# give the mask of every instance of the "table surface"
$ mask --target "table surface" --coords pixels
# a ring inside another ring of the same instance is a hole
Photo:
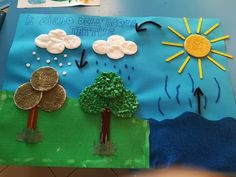
[[[10,9],[0,35],[0,89],[2,84],[3,74],[9,50],[13,39],[18,18],[21,13],[74,13],[90,15],[113,16],[156,16],[181,17],[188,16],[186,17],[197,18],[201,17],[210,18],[218,18],[222,20],[222,27],[225,34],[231,35],[231,40],[227,41],[227,51],[236,57],[236,50],[232,50],[236,47],[236,24],[233,20],[236,14],[235,12],[236,2],[235,0],[191,0],[193,1],[185,0],[180,0],[176,1],[170,0],[150,0],[146,1],[138,0],[101,0],[101,6],[93,7],[76,7],[62,8],[20,9],[16,8],[17,1],[14,0],[11,5]],[[236,74],[236,65],[235,60],[230,62],[232,77]],[[234,80],[233,83],[236,93],[236,83]]]

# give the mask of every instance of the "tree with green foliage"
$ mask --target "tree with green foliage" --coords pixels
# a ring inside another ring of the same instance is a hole
[[[138,105],[137,97],[132,92],[125,89],[122,79],[114,73],[110,72],[108,73],[103,73],[97,77],[96,82],[92,85],[86,88],[80,95],[79,103],[83,111],[87,113],[96,114],[101,113],[101,123],[100,140],[100,144],[95,147],[95,153],[102,155],[110,155],[114,153],[114,149],[110,142],[110,126],[111,112],[115,117],[122,118],[129,118],[133,117],[133,114],[137,111]]]

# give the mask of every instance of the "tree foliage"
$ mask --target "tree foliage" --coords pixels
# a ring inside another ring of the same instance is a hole
[[[119,76],[114,73],[109,72],[111,73],[103,73],[97,78],[95,83],[91,86],[88,87],[81,93],[79,101],[81,107],[85,112],[90,113],[101,113],[105,108],[110,109],[113,114],[118,117],[125,118],[129,118],[133,116],[133,115],[137,110],[138,106],[138,102],[136,96],[131,91],[125,90],[124,85],[122,80]]]
[[[84,111],[88,113],[99,113],[103,111],[103,107],[105,106],[105,102],[103,102],[103,99],[99,99],[96,90],[95,86],[92,85],[92,86],[86,88],[80,95],[80,97],[79,102],[82,109]]]
[[[133,116],[133,115],[137,110],[138,106],[138,102],[136,96],[130,91],[128,91],[124,90],[119,98],[120,99],[115,100],[111,102],[110,101],[109,107],[112,111],[113,114],[118,117],[125,118],[129,118]]]
[[[116,98],[120,96],[124,90],[124,85],[122,79],[114,73],[110,72],[111,73],[102,73],[96,80],[95,86],[97,94],[103,98]]]

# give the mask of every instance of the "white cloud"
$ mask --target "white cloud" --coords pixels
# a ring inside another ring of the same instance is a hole
[[[65,49],[65,48],[69,49],[73,49],[78,48],[81,44],[81,40],[78,36],[74,35],[67,35],[65,31],[60,29],[54,29],[56,30],[52,30],[47,34],[42,34],[38,36],[35,40],[35,45],[41,48],[46,48],[48,52],[54,54],[58,54],[62,53]]]
[[[138,50],[137,44],[131,41],[126,41],[124,37],[119,35],[112,35],[106,40],[108,41],[102,40],[98,40],[93,43],[93,50],[98,54],[106,54],[109,58],[114,59],[120,59],[124,57],[126,55],[131,55],[135,54]]]

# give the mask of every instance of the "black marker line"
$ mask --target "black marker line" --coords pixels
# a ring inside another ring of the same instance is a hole
[[[156,26],[156,27],[161,29],[163,27],[161,25],[153,21],[148,21],[144,22],[139,25],[138,24],[138,23],[135,24],[135,28],[136,32],[140,32],[145,31],[148,29],[146,28],[141,28],[146,24],[151,24],[155,26]]]
[[[75,60],[76,66],[80,69],[86,66],[88,63],[87,61],[83,62],[83,61],[86,51],[87,50],[83,49],[82,54],[80,59],[80,63],[79,64],[77,60]]]

